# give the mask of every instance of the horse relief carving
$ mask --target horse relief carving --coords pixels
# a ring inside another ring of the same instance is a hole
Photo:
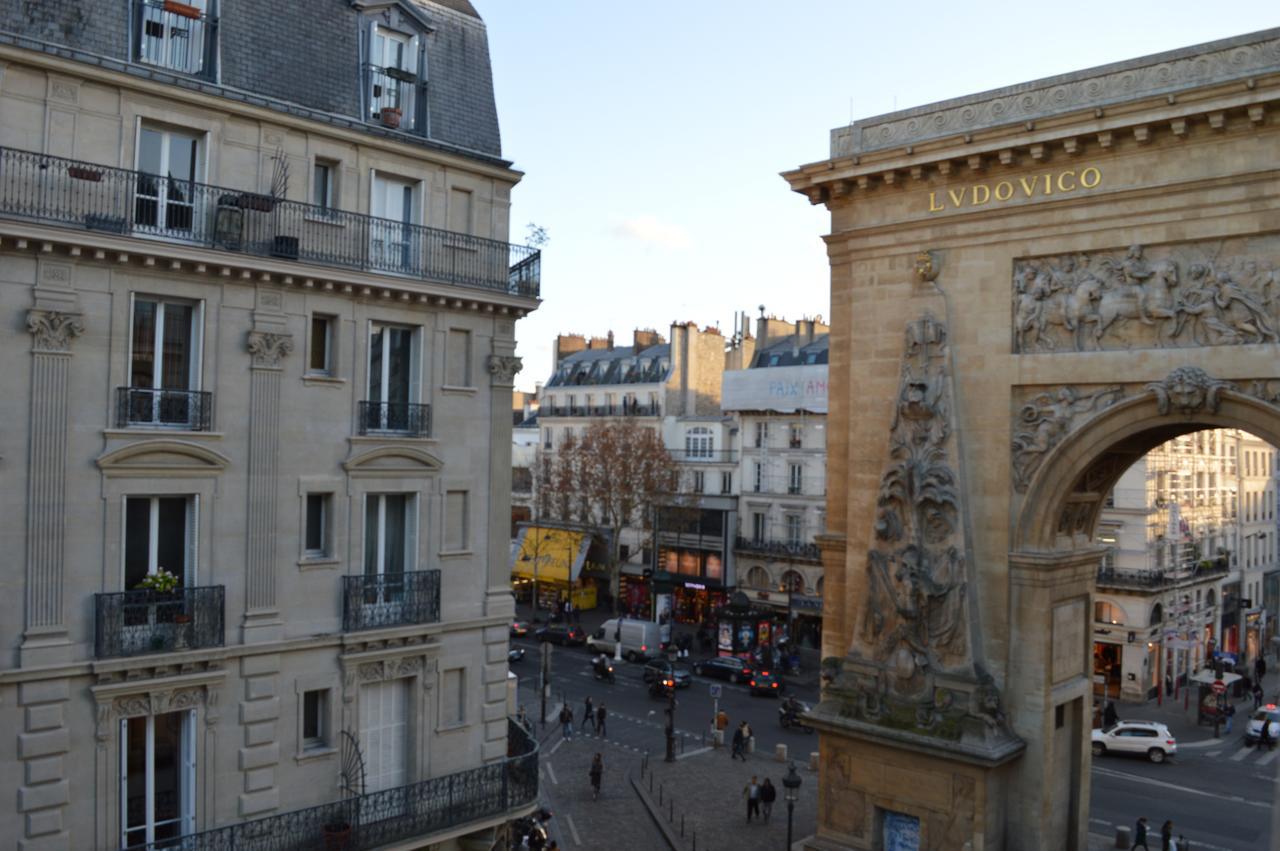
[[[1261,239],[1233,254],[1224,254],[1222,243],[1150,250],[1135,244],[1125,251],[1016,260],[1013,277],[1014,352],[1023,353],[1233,345],[1280,342],[1280,273],[1275,262],[1280,246],[1259,251]]]

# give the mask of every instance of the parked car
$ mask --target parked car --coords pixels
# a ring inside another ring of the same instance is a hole
[[[1249,721],[1245,733],[1245,740],[1247,744],[1253,744],[1260,740],[1263,722],[1270,726],[1268,732],[1271,743],[1277,743],[1277,739],[1280,739],[1280,708],[1275,704],[1267,704],[1256,710]]]
[[[682,665],[677,665],[665,660],[656,659],[647,663],[644,667],[642,673],[645,682],[652,682],[656,679],[673,680],[676,688],[686,688],[692,684],[692,677],[688,669]]]
[[[730,656],[721,656],[698,661],[693,666],[694,673],[700,676],[705,676],[725,680],[735,684],[749,681],[754,671],[748,662],[738,657]]]
[[[766,670],[756,671],[748,682],[750,695],[758,695],[779,696],[782,689],[782,679],[777,673]]]
[[[1121,721],[1110,727],[1092,730],[1092,753],[1096,757],[1109,753],[1122,753],[1144,755],[1153,763],[1162,763],[1168,758],[1176,755],[1177,747],[1175,738],[1164,724],[1144,721]]]
[[[510,630],[510,637],[523,637],[527,635],[529,631],[529,627],[528,623],[517,620],[512,623]]]
[[[622,657],[631,662],[641,662],[651,657],[659,651],[662,629],[660,625],[651,621],[627,618],[621,619],[607,619],[595,632],[588,642],[589,649],[613,655],[620,639]]]
[[[566,624],[550,624],[539,628],[535,631],[534,636],[537,641],[570,646],[575,645],[582,645],[586,643],[586,635],[580,627]]]

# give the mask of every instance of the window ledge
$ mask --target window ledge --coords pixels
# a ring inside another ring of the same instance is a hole
[[[321,556],[315,557],[305,557],[297,561],[298,568],[302,570],[325,569],[335,569],[340,565],[340,561],[337,557]]]
[[[466,557],[474,555],[474,551],[471,549],[460,550],[440,551],[438,554],[439,558],[444,559],[450,559]]]
[[[456,722],[452,723],[442,723],[437,726],[436,733],[446,733],[462,731],[468,729],[471,725],[466,722]]]
[[[348,382],[345,378],[316,373],[310,373],[302,375],[302,380],[304,384],[326,386],[339,386],[344,385]]]
[[[417,437],[398,433],[388,432],[363,435],[349,435],[348,439],[351,444],[412,445],[434,444],[438,442],[435,437],[427,436]]]
[[[143,427],[109,428],[103,430],[103,436],[109,439],[116,438],[132,438],[144,436],[157,437],[171,437],[178,434],[186,438],[193,438],[215,440],[221,440],[226,433],[212,431],[194,430],[171,427],[157,426],[159,427]]]
[[[301,764],[332,757],[337,754],[337,748],[333,747],[307,749],[298,754],[294,758],[296,763]]]
[[[474,386],[442,385],[441,388],[442,393],[448,395],[474,395],[478,392],[478,388]]]

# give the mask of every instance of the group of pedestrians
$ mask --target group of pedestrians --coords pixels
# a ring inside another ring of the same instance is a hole
[[[584,736],[589,724],[594,733],[602,738],[606,736],[607,709],[603,701],[596,705],[590,696],[586,696],[584,703],[583,713],[580,726]],[[562,726],[562,733],[564,738],[568,739],[572,737],[574,713],[567,702],[562,706],[558,719]]]
[[[1160,851],[1178,851],[1178,849],[1186,847],[1186,841],[1184,836],[1179,836],[1176,840],[1173,835],[1174,828],[1172,820],[1166,820],[1160,829]],[[1140,847],[1147,851],[1151,851],[1148,842],[1149,829],[1146,817],[1140,817],[1137,821],[1134,833],[1134,840],[1129,851]]]
[[[747,821],[751,822],[753,817],[760,817],[764,823],[768,823],[771,815],[772,806],[776,799],[776,789],[770,778],[765,778],[763,782],[759,782],[757,776],[753,775],[743,791],[743,796],[747,804]]]
[[[734,732],[731,741],[731,759],[738,758],[745,762],[748,744],[752,736],[752,732],[750,727],[746,721],[742,721]]]

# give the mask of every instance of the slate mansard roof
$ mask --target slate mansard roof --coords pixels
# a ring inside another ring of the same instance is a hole
[[[785,366],[825,365],[828,363],[829,347],[829,335],[823,334],[797,349],[794,335],[789,336],[756,351],[749,369]]]
[[[638,353],[633,346],[579,351],[562,359],[546,387],[558,387],[652,383],[664,383],[671,373],[671,344],[664,343],[643,348]]]

